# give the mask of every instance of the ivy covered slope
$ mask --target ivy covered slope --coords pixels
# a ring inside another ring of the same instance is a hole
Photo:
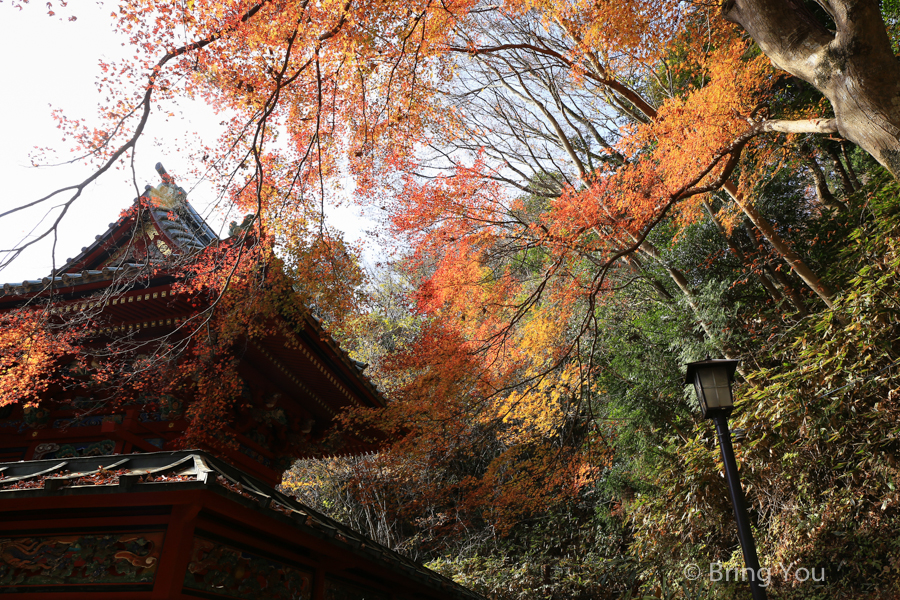
[[[823,310],[772,334],[745,362],[745,379],[736,386],[737,409],[731,426],[746,430],[747,438],[735,449],[749,503],[762,565],[771,567],[770,597],[787,598],[898,597],[900,588],[900,400],[900,185],[888,176],[878,175],[849,201],[851,212],[818,225],[820,261],[831,264],[831,280],[841,282],[834,310]],[[672,578],[678,577],[678,564],[721,562],[735,568],[744,564],[735,540],[735,532],[711,422],[699,422],[685,439],[671,434],[665,440],[664,460],[655,460],[647,474],[653,485],[627,506],[636,533],[632,553],[670,564]],[[803,581],[803,568],[825,582]],[[722,592],[728,586],[714,585],[709,592]]]

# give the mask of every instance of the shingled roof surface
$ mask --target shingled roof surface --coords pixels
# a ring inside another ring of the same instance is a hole
[[[268,486],[259,480],[201,450],[101,456],[0,463],[0,511],[5,498],[114,494],[155,491],[160,492],[206,489],[225,496],[231,500],[265,514],[282,520],[302,533],[313,536],[437,591],[461,600],[485,600],[482,596],[365,537],[340,523],[307,507],[293,498]]]

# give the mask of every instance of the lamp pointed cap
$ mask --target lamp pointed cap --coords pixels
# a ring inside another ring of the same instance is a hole
[[[711,359],[707,358],[706,360],[694,362],[687,365],[687,370],[684,384],[692,384],[694,381],[694,376],[697,370],[705,367],[716,366],[725,366],[728,370],[729,378],[733,380],[736,369],[740,361],[733,359]]]

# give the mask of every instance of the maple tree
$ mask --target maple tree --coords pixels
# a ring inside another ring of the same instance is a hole
[[[79,337],[76,327],[47,328],[40,308],[27,308],[3,314],[0,332],[0,400],[0,407],[16,402],[36,405],[42,396],[59,377],[56,368],[59,362],[67,356],[78,356],[77,341]]]
[[[122,65],[102,65],[110,75],[100,81],[110,101],[101,112],[111,123],[107,129],[86,129],[80,121],[58,116],[65,131],[79,142],[78,149],[100,166],[93,176],[63,192],[74,191],[57,218],[61,219],[86,186],[135,148],[154,105],[182,94],[204,97],[211,105],[234,114],[219,146],[205,150],[205,168],[214,170],[232,185],[231,199],[258,212],[277,211],[281,219],[304,221],[324,199],[327,179],[340,175],[340,156],[347,156],[361,196],[378,194],[378,184],[391,182],[394,170],[410,173],[424,166],[417,149],[428,145],[448,157],[454,148],[497,148],[498,130],[478,125],[478,112],[470,109],[462,92],[448,108],[443,95],[477,80],[477,73],[462,68],[455,55],[469,56],[486,65],[481,75],[495,73],[497,84],[512,92],[503,102],[517,109],[532,105],[538,118],[523,130],[550,144],[537,161],[555,163],[560,150],[572,160],[575,178],[553,166],[537,172],[557,172],[569,186],[598,175],[588,142],[578,131],[566,133],[564,120],[581,124],[607,152],[611,147],[592,122],[598,117],[562,97],[573,90],[594,104],[605,96],[623,117],[602,117],[606,128],[619,130],[625,118],[638,123],[672,119],[668,112],[658,119],[659,102],[644,97],[629,81],[654,71],[670,45],[698,32],[675,25],[698,17],[673,2],[646,9],[638,3],[599,4],[595,6],[515,4],[483,10],[472,4],[406,6],[394,13],[386,6],[271,2],[235,4],[226,8],[210,1],[170,8],[150,1],[124,3],[114,17],[137,51],[135,60]],[[719,115],[683,112],[679,118],[708,123],[716,138],[695,130],[689,138],[706,150],[679,141],[675,163],[692,151],[693,168],[702,174],[711,160],[720,167],[735,158],[753,135],[772,130],[802,130],[801,121],[753,120],[753,103],[764,90],[753,87],[750,63],[739,70],[751,79],[729,78],[728,83],[743,82],[745,99],[736,91],[706,86],[686,106],[702,110],[733,94],[730,115],[722,105]],[[831,291],[755,212],[733,185],[704,172],[709,189],[724,184],[757,226],[811,288],[829,303]],[[483,176],[526,187],[522,178],[509,176],[524,167],[534,170],[522,148],[503,142],[513,153],[483,162]],[[548,74],[536,93],[516,70],[515,61],[543,61]],[[651,243],[629,246],[643,225],[637,220],[618,234],[627,251],[654,254]],[[727,42],[717,21],[715,42],[692,50],[698,57]],[[189,28],[193,38],[182,44],[176,38],[174,23]],[[731,60],[718,53],[701,58],[709,63]],[[555,96],[561,115],[550,114],[549,100]],[[685,189],[669,195],[672,203],[683,201]],[[639,207],[639,199],[623,198],[618,204]],[[276,143],[282,127],[292,143]],[[658,137],[676,142],[670,132],[660,131]],[[682,277],[672,274],[680,289],[687,290]],[[52,227],[26,245],[50,235]],[[822,131],[822,123],[811,123],[812,131]],[[579,145],[588,150],[587,160],[579,154]],[[454,69],[469,73],[454,79]],[[252,172],[246,177],[240,172],[252,165]]]
[[[261,334],[275,313],[313,306],[359,343],[360,357],[377,359],[376,370],[397,398],[386,410],[347,415],[346,427],[384,430],[396,443],[346,476],[360,485],[361,505],[375,503],[445,540],[479,527],[506,534],[530,518],[579,501],[622,463],[630,464],[629,484],[603,493],[620,517],[643,472],[654,472],[667,483],[678,478],[646,457],[650,450],[681,441],[701,454],[683,393],[653,380],[671,378],[681,359],[746,351],[749,337],[777,336],[823,306],[825,318],[848,324],[855,313],[841,298],[816,229],[819,217],[847,218],[866,160],[849,139],[896,175],[896,67],[882,13],[873,2],[828,2],[823,10],[837,28],[833,35],[809,3],[738,0],[716,7],[667,2],[429,2],[196,0],[184,3],[126,0],[111,15],[136,52],[134,60],[103,65],[104,127],[87,128],[76,118],[59,114],[60,125],[95,170],[86,180],[28,204],[39,205],[64,194],[61,220],[95,179],[135,155],[151,112],[181,96],[201,98],[229,123],[221,139],[205,148],[196,169],[215,178],[224,199],[259,216],[250,227],[252,242],[211,251],[193,266],[187,290],[217,299],[207,321],[217,334],[193,346],[169,385],[195,387],[202,398],[192,407],[193,434],[209,443],[242,392],[224,351],[236,337]],[[346,175],[353,176],[353,200],[383,209],[391,228],[407,247],[408,306],[391,308],[406,327],[400,343],[382,348],[366,329],[398,330],[384,314],[356,314],[362,280],[354,253],[324,226],[324,207]],[[661,496],[632,514],[664,521]],[[14,339],[29,339],[35,325],[23,317]],[[294,282],[265,267],[282,257]],[[735,289],[752,298],[753,316],[743,314]],[[52,235],[57,221],[11,255]],[[27,358],[9,365],[39,379]],[[385,540],[402,543],[395,529],[383,522]],[[806,87],[771,66],[771,61],[811,85]],[[146,368],[165,373],[166,361],[150,360]],[[648,525],[642,542],[663,534]],[[847,104],[851,87],[863,106]],[[756,45],[725,19],[739,22]],[[846,140],[821,140],[837,132]]]

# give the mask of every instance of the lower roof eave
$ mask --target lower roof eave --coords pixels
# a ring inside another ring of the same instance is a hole
[[[0,522],[7,535],[74,527],[84,530],[129,524],[170,524],[176,507],[194,506],[198,513],[197,528],[272,553],[291,555],[311,569],[325,570],[339,577],[351,577],[381,588],[388,586],[411,597],[424,596],[437,599],[484,600],[479,595],[315,511],[204,451],[186,451],[28,461],[0,464]]]

